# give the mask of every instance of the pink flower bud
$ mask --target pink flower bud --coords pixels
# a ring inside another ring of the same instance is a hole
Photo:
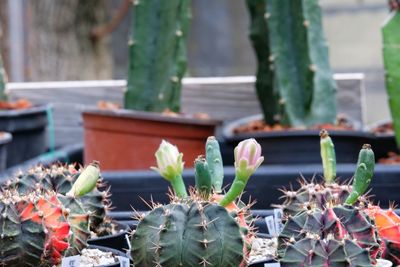
[[[255,139],[251,138],[252,139],[247,139],[240,142],[234,151],[236,172],[239,172],[248,178],[260,166],[265,157],[261,156],[262,150],[260,145]]]

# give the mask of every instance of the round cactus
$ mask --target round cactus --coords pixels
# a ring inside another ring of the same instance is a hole
[[[161,266],[165,267],[186,266],[214,266],[218,267],[239,266],[243,259],[243,241],[240,227],[234,219],[224,208],[216,204],[205,202],[195,202],[191,203],[172,203],[168,205],[155,208],[140,222],[131,240],[132,250],[131,254],[135,266]]]

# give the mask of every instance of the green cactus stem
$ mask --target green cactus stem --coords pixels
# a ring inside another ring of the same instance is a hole
[[[400,147],[400,96],[399,92],[400,88],[400,75],[399,71],[400,67],[400,10],[393,10],[382,28],[383,48],[383,54],[386,82],[386,89],[388,96],[389,105],[394,129],[397,146]]]
[[[325,182],[329,184],[334,182],[336,177],[336,158],[334,145],[331,138],[330,138],[329,134],[326,130],[322,130],[320,133],[320,143],[321,155],[323,166],[323,171]]]
[[[6,91],[6,73],[3,64],[1,54],[0,55],[0,100],[3,101],[7,101],[8,99],[8,98],[5,91]]]
[[[236,172],[236,175],[232,184],[229,190],[225,195],[223,198],[219,203],[221,206],[225,207],[227,206],[238,198],[243,192],[247,184],[248,178],[250,177],[242,177],[240,176],[241,172]]]
[[[212,137],[208,137],[206,144],[206,159],[211,176],[211,182],[214,189],[216,193],[220,193],[222,192],[222,188],[224,176],[223,163],[219,144],[215,137],[211,136]]]
[[[243,240],[241,236],[240,228],[233,217],[222,207],[208,202],[202,203],[195,202],[191,204],[171,204],[155,208],[139,222],[136,230],[131,239],[131,254],[134,266],[147,267],[161,266],[168,267],[186,266],[188,267],[203,266],[226,267],[239,266],[243,258]]]
[[[211,192],[212,187],[211,180],[211,174],[209,170],[209,167],[207,163],[205,158],[201,156],[199,156],[195,161],[195,183],[197,192],[205,199],[209,199],[208,198]]]
[[[187,64],[186,43],[191,15],[190,5],[191,7],[191,0],[139,0],[134,3],[134,12],[132,28],[132,38],[129,43],[130,55],[129,73],[127,90],[125,94],[125,108],[139,110],[161,112],[167,109],[178,112],[180,108],[181,79],[185,73]]]
[[[349,195],[344,204],[352,205],[357,201],[359,197],[365,193],[372,179],[374,171],[375,161],[374,153],[369,144],[364,144],[359,154],[356,171],[354,177],[351,194]]]
[[[264,109],[264,118],[267,123],[271,123],[279,117],[280,123],[291,126],[308,126],[326,123],[335,123],[336,117],[336,88],[329,62],[328,49],[323,33],[321,9],[317,0],[248,0],[247,2],[250,12],[252,24],[250,34],[259,62],[256,85],[261,105]]]
[[[172,179],[169,181],[177,197],[184,198],[188,196],[185,184],[184,183],[182,175],[178,175],[173,179]]]

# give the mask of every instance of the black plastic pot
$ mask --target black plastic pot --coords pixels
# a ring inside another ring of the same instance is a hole
[[[0,171],[2,171],[6,169],[7,159],[7,147],[12,140],[12,136],[10,133],[4,132],[0,132]]]
[[[13,137],[13,139],[7,149],[8,153],[7,160],[7,167],[15,165],[28,159],[30,159],[47,151],[47,141],[46,128],[48,124],[48,114],[49,106],[37,106],[28,109],[16,110],[0,110],[0,131],[5,131],[11,133]]]
[[[132,210],[131,206],[138,210],[148,210],[149,208],[143,200],[167,203],[168,199],[167,193],[169,184],[154,171],[139,171],[135,172],[103,172],[103,176],[112,189],[112,201],[116,211],[128,211]],[[261,166],[253,175],[249,181],[242,199],[246,202],[250,197],[258,202],[252,207],[255,209],[270,209],[272,204],[279,204],[279,198],[283,194],[278,190],[291,184],[296,188],[298,184],[297,181],[301,174],[307,179],[314,177],[319,177],[322,172],[322,164],[308,164],[304,165]],[[374,200],[380,202],[381,206],[387,207],[390,201],[400,203],[400,166],[392,165],[392,166],[377,164],[374,177],[371,184],[371,195],[374,195]],[[337,169],[338,176],[345,180],[350,179],[353,175],[356,168],[356,164],[338,164]],[[235,172],[233,167],[224,167],[225,175],[225,184],[230,184],[232,183]],[[194,185],[194,173],[192,169],[185,170],[183,175],[186,185]]]
[[[248,138],[255,138],[261,145],[265,159],[263,164],[312,164],[321,162],[320,151],[319,130],[298,130],[248,133],[234,134],[233,130],[239,126],[260,118],[260,115],[239,119],[224,126],[221,136],[223,160],[225,164],[232,165],[234,160],[233,151],[239,142]],[[374,137],[370,132],[355,131],[329,131],[335,145],[337,158],[338,163],[353,163],[357,162],[358,153],[363,144],[368,143],[372,143]]]
[[[94,249],[98,249],[104,252],[112,252],[113,255],[117,256],[126,257],[124,258],[129,258],[129,256],[125,253],[123,252],[112,248],[101,246],[90,245],[89,248]],[[116,262],[118,263],[106,265],[101,265],[95,267],[119,267],[121,266],[120,262]],[[125,267],[127,267],[131,266],[129,265]]]
[[[373,149],[377,160],[378,159],[389,157],[388,156],[388,152],[393,152],[398,154],[400,152],[397,146],[394,135],[392,134],[375,134],[375,139],[372,144]]]
[[[106,247],[116,249],[120,251],[128,251],[130,248],[129,234],[130,228],[128,224],[120,222],[119,221],[117,227],[118,233],[111,235],[90,239],[87,241],[89,245],[103,246]]]

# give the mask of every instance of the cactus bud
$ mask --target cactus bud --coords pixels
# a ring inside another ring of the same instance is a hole
[[[69,196],[77,197],[81,197],[92,191],[96,186],[98,180],[100,176],[100,172],[99,163],[96,161],[94,161],[83,170],[76,181],[73,185],[71,189],[66,195]]]
[[[155,154],[157,162],[157,167],[152,167],[152,169],[156,171],[164,178],[169,181],[173,180],[177,175],[182,175],[184,164],[184,162],[182,162],[183,154],[179,152],[177,147],[164,140],[163,140]]]
[[[255,171],[261,164],[265,158],[261,154],[261,148],[260,144],[258,144],[256,140],[252,138],[240,142],[234,151],[235,159],[235,163],[234,163],[236,171],[237,176],[238,176],[242,179],[247,180]]]

